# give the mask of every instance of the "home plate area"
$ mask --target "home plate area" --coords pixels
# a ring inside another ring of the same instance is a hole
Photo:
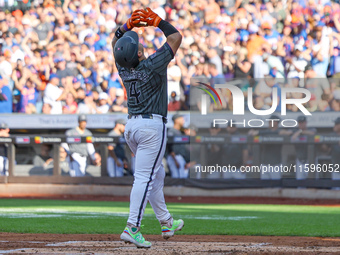
[[[339,254],[340,248],[340,239],[336,238],[295,237],[234,236],[176,236],[170,241],[164,241],[158,236],[147,236],[148,240],[152,241],[152,247],[149,249],[137,249],[133,244],[126,244],[119,240],[119,235],[93,235],[93,239],[89,235],[59,235],[39,234],[35,235],[23,234],[14,234],[8,233],[6,234],[14,238],[4,238],[5,233],[1,233],[2,240],[0,242],[0,254],[94,254]],[[79,238],[79,240],[84,239],[91,239],[79,241],[78,240],[66,241],[68,236],[72,239]],[[98,239],[106,239],[104,242]],[[13,240],[16,235],[18,239]],[[44,235],[47,239],[44,241]],[[216,241],[213,241],[214,237]]]

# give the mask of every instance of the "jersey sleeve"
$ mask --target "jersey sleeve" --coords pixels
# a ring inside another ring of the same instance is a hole
[[[150,69],[160,74],[165,74],[168,65],[173,58],[174,56],[174,54],[171,48],[168,43],[166,43],[153,54],[148,58],[149,66],[150,64]]]

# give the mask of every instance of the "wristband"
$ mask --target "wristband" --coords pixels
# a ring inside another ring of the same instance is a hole
[[[116,30],[115,35],[118,39],[122,37],[124,34],[125,33],[121,31],[120,27]]]
[[[130,31],[132,29],[128,29],[127,23],[126,22],[123,26],[125,30],[126,31]]]
[[[166,37],[168,37],[170,35],[178,32],[179,31],[168,22],[163,20],[161,20],[158,26],[163,32]]]

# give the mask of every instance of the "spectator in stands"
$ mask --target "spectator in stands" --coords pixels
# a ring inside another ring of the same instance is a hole
[[[47,102],[43,104],[42,109],[42,113],[45,114],[51,114],[52,109],[52,105],[49,103]]]
[[[295,145],[296,161],[296,179],[300,180],[305,179],[307,179],[308,175],[308,168],[305,167],[305,164],[308,163],[308,147],[307,143],[296,143]],[[309,136],[315,135],[317,129],[313,128],[308,128],[307,125],[307,118],[303,115],[302,115],[297,118],[298,126],[297,130],[292,131],[294,132],[291,138],[293,142],[297,142],[304,139],[307,139],[307,136],[311,135]]]
[[[267,63],[269,69],[275,69],[276,71],[276,78],[284,78],[284,67],[282,63],[282,62],[279,57],[268,54],[270,53],[264,52],[262,56],[264,62]]]
[[[79,103],[78,108],[78,113],[81,114],[92,114],[96,113],[96,105],[93,99],[93,97],[92,93],[85,97],[83,101]]]
[[[122,144],[118,143],[108,144],[108,151],[109,155],[107,161],[107,167],[108,175],[111,177],[120,177],[124,175],[124,165],[127,165],[127,159],[126,157],[124,148]],[[123,137],[123,135],[125,130],[126,120],[124,119],[117,119],[115,122],[115,126],[108,134],[108,136],[117,137]]]
[[[323,94],[328,95],[330,95],[330,85],[328,81],[325,76],[318,75],[310,64],[308,64],[305,68],[305,76],[306,84],[305,86],[311,93],[316,99],[317,103],[318,102],[320,101]]]
[[[271,70],[269,74],[265,75],[265,79],[260,81],[260,83],[256,86],[255,90],[255,94],[258,96],[262,97],[263,100],[265,104],[264,108],[268,109],[273,108],[280,113],[281,109],[281,88],[277,82],[275,76],[276,78],[276,74],[274,70]],[[277,105],[273,105],[273,103],[272,99],[274,95],[273,94],[273,88],[277,88]]]
[[[99,113],[103,114],[108,113],[110,107],[108,103],[108,98],[109,100],[108,94],[104,93],[106,92],[101,92],[99,95],[99,106],[97,108],[97,113]]]
[[[91,95],[92,95],[92,91],[94,84],[92,80],[88,78],[87,77],[84,81],[85,85],[85,92],[86,96]]]
[[[20,79],[20,83],[15,75],[13,75],[13,79],[15,88],[19,91],[21,95],[19,104],[18,105],[18,109],[16,109],[16,113],[17,112],[25,113],[27,109],[25,108],[30,108],[35,107],[39,99],[39,91],[41,87],[42,84],[40,80],[37,75],[38,74],[32,74],[29,70],[25,68],[24,71],[22,79]]]
[[[217,84],[225,84],[225,79],[223,75],[218,72],[218,69],[217,69],[215,64],[211,63],[209,63],[208,66],[208,71],[210,75],[210,83],[213,87]]]
[[[11,78],[13,69],[12,71],[11,56],[11,52],[9,49],[5,49],[4,52],[3,57],[0,57],[0,75],[9,82]]]
[[[124,90],[119,88],[117,89],[116,90],[116,94],[115,99],[113,103],[111,108],[112,112],[117,112],[128,113],[127,102],[125,99]]]
[[[8,149],[7,150],[8,144],[0,144],[0,176],[3,175],[8,176],[8,165],[9,165],[7,156],[8,157],[7,153]],[[5,122],[1,122],[0,125],[0,137],[8,137],[10,136],[9,131],[10,133],[10,130],[8,126]]]
[[[10,88],[9,88],[7,83],[4,83],[7,81],[1,77],[3,76],[0,76],[0,113],[12,113],[12,93]]]
[[[57,69],[56,74],[59,79],[60,82],[59,85],[65,86],[66,82],[66,79],[73,76],[73,74],[71,70],[66,68],[66,61],[65,59],[61,57],[54,60],[57,66]]]
[[[181,108],[181,103],[177,98],[177,96],[176,91],[172,91],[170,95],[170,101],[168,105],[168,111],[179,111]]]
[[[79,92],[86,79],[90,80],[86,87],[87,96],[94,88],[109,95],[109,105],[116,100],[116,89],[122,88],[112,54],[108,54],[112,49],[110,44],[116,27],[126,22],[135,8],[144,8],[148,6],[155,9],[158,14],[170,21],[183,35],[183,42],[175,59],[175,66],[180,68],[180,78],[174,78],[181,86],[180,92],[176,90],[176,95],[181,103],[182,110],[190,105],[189,98],[190,79],[199,75],[210,76],[213,80],[216,75],[209,74],[207,65],[199,63],[214,63],[218,74],[226,78],[237,77],[247,77],[262,78],[272,70],[276,70],[276,78],[300,77],[299,87],[304,87],[305,67],[309,62],[318,75],[335,76],[338,72],[337,64],[339,57],[340,27],[339,16],[336,11],[339,7],[338,3],[331,2],[326,5],[322,2],[301,2],[294,1],[259,4],[248,2],[234,4],[230,1],[176,1],[165,4],[165,1],[153,1],[147,0],[130,4],[125,1],[83,1],[79,2],[69,1],[56,2],[46,0],[29,3],[30,9],[16,10],[23,7],[21,0],[8,13],[0,12],[0,74],[15,97],[19,97],[12,76],[13,72],[22,88],[26,83],[26,79],[22,80],[25,66],[34,74],[38,72],[38,80],[34,81],[40,98],[44,97],[45,85],[50,82],[50,74],[55,73],[59,76],[59,85],[67,89],[72,78],[76,77],[79,81],[74,84],[74,89]],[[166,41],[158,29],[146,29],[137,30],[141,35],[141,41],[147,49],[146,53],[151,54]],[[337,110],[337,103],[332,101],[331,93],[324,93],[324,99],[320,99],[321,95],[316,95],[311,107],[318,111]],[[31,102],[26,112],[32,112],[33,106],[40,112],[41,101]],[[78,97],[73,93],[78,104],[84,100],[85,96]],[[222,95],[222,102],[229,101],[226,93]],[[228,109],[227,104],[212,110]],[[249,81],[243,88],[254,87]],[[170,63],[168,74],[172,73],[173,67]],[[169,86],[169,96],[174,89]],[[15,107],[11,111],[18,112],[19,108]],[[104,88],[98,88],[100,84],[105,84]],[[63,105],[66,98],[60,100]],[[96,93],[93,98],[97,102]]]
[[[212,48],[208,50],[207,55],[210,64],[213,64],[216,69],[217,72],[216,75],[222,75],[223,73],[222,62],[221,58],[218,54],[216,49],[214,48]]]
[[[69,91],[70,90],[66,88],[63,90],[58,87],[59,83],[59,79],[57,75],[55,74],[51,74],[50,77],[50,82],[48,83],[44,92],[44,103],[48,103],[52,105],[51,114],[62,114],[62,102],[66,97],[66,96]]]
[[[304,71],[308,63],[306,59],[303,54],[303,46],[299,44],[296,44],[294,48],[294,54],[292,58],[286,58],[286,63],[287,61],[286,68],[288,70],[288,74],[287,77],[289,78],[298,77],[301,79],[305,78],[304,77]]]
[[[180,85],[181,75],[181,69],[176,64],[176,60],[174,59],[172,59],[169,64],[168,67],[167,73],[168,79],[168,102],[170,102],[172,90],[176,92],[177,101],[178,100],[181,98],[181,89]]]
[[[252,65],[248,60],[247,57],[247,49],[243,47],[239,50],[239,51],[237,55],[234,67],[234,78],[239,79],[245,79],[253,76],[253,73],[251,69]]]
[[[280,39],[281,35],[275,30],[273,30],[272,25],[270,22],[266,21],[263,23],[262,23],[261,27],[265,34],[264,33],[264,37],[271,46],[272,48],[276,48],[278,44],[278,42],[281,38]]]
[[[39,39],[40,45],[45,46],[49,43],[53,35],[53,28],[47,15],[46,14],[46,9],[39,14],[39,20],[37,20],[37,24],[38,23],[34,28],[34,29],[37,34]]]
[[[66,98],[65,103],[66,103],[63,107],[63,113],[68,114],[72,114],[77,113],[78,107],[78,106],[72,93],[69,92],[66,96]]]
[[[93,67],[93,63],[90,57],[88,56],[86,56],[84,61],[84,65],[81,65],[79,62],[77,66],[78,70],[84,79],[89,79],[93,85],[97,86],[96,74]]]

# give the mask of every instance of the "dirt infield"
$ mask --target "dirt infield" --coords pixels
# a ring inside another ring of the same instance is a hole
[[[64,254],[159,254],[262,254],[340,254],[340,238],[291,237],[274,236],[190,236],[176,236],[168,241],[164,241],[160,235],[146,235],[145,237],[152,242],[153,246],[149,249],[138,249],[133,245],[125,243],[119,240],[119,235],[100,235],[96,234],[92,235],[84,234],[28,234],[0,233],[0,254],[51,254],[55,253]]]

